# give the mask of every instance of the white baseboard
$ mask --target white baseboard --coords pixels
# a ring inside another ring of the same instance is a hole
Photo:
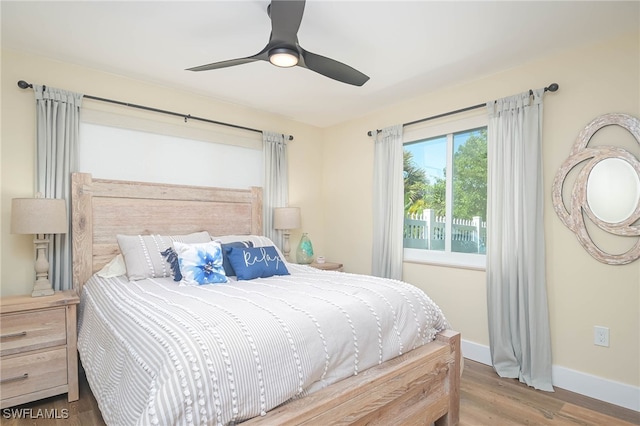
[[[617,382],[559,366],[552,366],[553,385],[561,388],[626,408],[640,412],[640,387]]]
[[[563,367],[554,365],[552,368],[552,375],[553,385],[560,388],[622,407],[640,412],[640,387],[636,387],[631,385],[613,381]],[[487,346],[468,341],[463,339],[461,343],[461,349],[464,357],[486,365],[492,365],[489,346]]]
[[[492,364],[490,352],[490,348],[489,347],[462,339],[461,340],[461,349],[463,357],[467,358],[480,363],[491,366]]]

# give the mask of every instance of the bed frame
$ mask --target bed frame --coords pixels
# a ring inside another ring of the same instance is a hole
[[[90,174],[74,173],[72,179],[73,286],[81,296],[83,284],[119,252],[115,234],[150,234],[177,235],[206,230],[212,235],[262,235],[262,189],[255,187],[244,190],[93,179]],[[357,424],[416,424],[456,425],[459,421],[461,358],[459,333],[447,330],[437,335],[435,341],[300,399],[289,402],[268,412],[266,416],[250,419],[242,425]]]

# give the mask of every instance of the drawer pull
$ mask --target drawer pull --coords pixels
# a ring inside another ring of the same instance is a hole
[[[27,332],[25,331],[21,331],[23,332],[19,332],[1,335],[0,338],[4,339],[5,338],[22,337],[27,335]]]
[[[0,379],[0,384],[6,383],[14,381],[23,380],[28,378],[28,373],[21,374],[23,375],[8,378],[4,379]]]

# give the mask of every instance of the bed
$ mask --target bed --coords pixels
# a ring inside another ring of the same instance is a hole
[[[445,319],[421,291],[405,283],[339,272],[321,271],[306,266],[287,264],[290,275],[182,289],[168,277],[152,277],[129,282],[126,277],[100,278],[95,274],[121,252],[115,235],[179,235],[205,231],[213,237],[234,235],[257,239],[262,233],[262,197],[260,187],[241,190],[94,179],[89,174],[75,173],[72,177],[73,286],[81,296],[79,343],[80,358],[106,423],[121,424],[129,414],[128,424],[233,424],[254,425],[313,424],[419,424],[456,425],[459,418],[460,334],[447,328]],[[228,343],[231,339],[247,347],[249,368],[229,355],[240,350]],[[217,324],[210,343],[203,338],[213,322],[219,324],[229,320],[230,336],[219,334]],[[334,330],[346,327],[346,343],[333,342]],[[357,315],[350,305],[361,305],[366,313]],[[237,311],[249,311],[249,319],[237,319]],[[151,335],[150,341],[160,342],[156,349],[143,342]],[[283,382],[291,382],[294,391],[279,388]],[[246,389],[240,385],[253,380],[260,384]],[[285,358],[292,358],[291,367],[278,363]],[[218,357],[209,344],[223,349]],[[274,370],[290,371],[284,376],[275,375]],[[422,317],[433,317],[429,324],[422,323]],[[271,321],[276,334],[268,335]],[[186,353],[184,362],[175,353]],[[261,344],[257,337],[268,336]],[[396,296],[406,302],[393,302]],[[386,318],[384,310],[394,313]],[[314,310],[320,301],[324,307]],[[268,382],[271,374],[277,382]]]

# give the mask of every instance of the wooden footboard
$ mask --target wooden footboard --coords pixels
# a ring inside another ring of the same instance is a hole
[[[446,330],[437,335],[436,340],[399,357],[367,370],[360,374],[341,381],[301,399],[295,400],[272,410],[263,417],[256,417],[242,424],[247,426],[260,425],[375,425],[404,424],[419,425],[435,423],[440,426],[459,424],[461,357],[459,332]]]

